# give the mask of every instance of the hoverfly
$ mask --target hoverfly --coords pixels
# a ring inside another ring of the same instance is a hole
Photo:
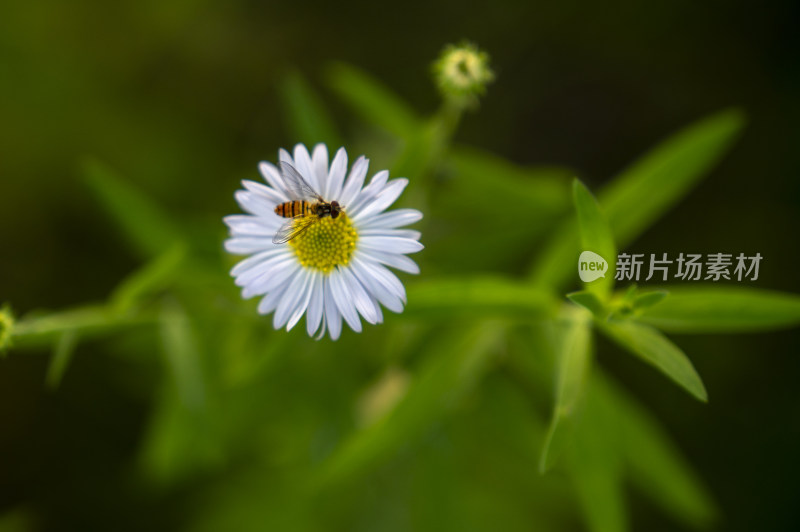
[[[337,201],[327,202],[307,183],[296,169],[290,164],[282,161],[280,164],[283,176],[292,200],[276,206],[274,212],[278,215],[289,220],[280,227],[273,238],[273,243],[282,244],[294,239],[320,220],[328,216],[335,220],[343,210]]]

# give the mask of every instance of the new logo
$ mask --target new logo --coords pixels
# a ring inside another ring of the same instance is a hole
[[[598,254],[591,251],[583,251],[580,255],[578,263],[578,272],[581,280],[586,283],[594,281],[599,278],[603,277],[604,278],[608,270],[608,263],[603,257]]]

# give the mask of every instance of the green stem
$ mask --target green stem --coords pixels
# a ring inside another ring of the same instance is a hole
[[[82,337],[107,332],[134,325],[153,323],[157,320],[154,315],[143,313],[130,313],[120,314],[110,309],[106,306],[98,305],[77,308],[43,316],[26,318],[17,322],[11,332],[12,338],[15,344],[30,345],[38,345],[50,343],[61,334],[69,332],[80,332]]]

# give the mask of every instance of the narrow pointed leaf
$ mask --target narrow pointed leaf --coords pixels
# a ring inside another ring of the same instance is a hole
[[[53,390],[57,389],[70,362],[76,346],[78,337],[74,331],[67,331],[61,334],[55,345],[54,352],[48,368],[45,380],[47,387]]]
[[[691,362],[681,349],[655,329],[646,325],[630,321],[609,321],[601,324],[601,329],[613,340],[625,349],[641,358],[658,369],[698,399],[702,401],[707,401],[707,393],[700,378]]]
[[[554,232],[553,236],[542,246],[543,248],[535,260],[531,272],[531,279],[534,285],[543,289],[558,289],[573,279],[578,280],[576,268],[580,252],[580,239],[578,225],[576,220],[564,221]]]
[[[182,239],[180,232],[170,216],[156,203],[133,185],[120,177],[106,165],[96,161],[89,161],[84,165],[83,172],[86,183],[121,229],[131,246],[141,257],[148,258],[163,252]]]
[[[573,183],[573,198],[577,214],[578,224],[581,240],[581,252],[590,251],[600,255],[607,263],[603,276],[585,284],[588,290],[598,295],[604,301],[613,287],[616,258],[616,249],[613,236],[608,222],[600,207],[592,194],[579,180],[575,179]],[[585,264],[592,261],[587,261],[578,266]]]
[[[388,458],[402,446],[414,441],[444,414],[456,405],[457,401],[477,385],[496,350],[503,331],[497,324],[486,323],[469,329],[466,333],[461,330],[441,336],[420,359],[426,361],[416,374],[404,396],[390,412],[370,425],[355,433],[340,446],[322,467],[319,476],[311,481],[315,489],[324,489],[360,476]]]
[[[503,316],[511,318],[520,318],[539,317],[551,314],[558,304],[550,295],[527,284],[500,277],[482,276],[421,281],[408,285],[408,307],[402,315],[411,318],[428,317],[432,318],[477,317]]]
[[[338,63],[333,65],[328,69],[327,76],[328,84],[348,105],[360,115],[363,120],[378,126],[401,138],[411,138],[422,126],[422,122],[415,113],[402,99],[381,83],[364,72],[350,65]]]
[[[610,410],[615,416],[614,426],[619,429],[619,439],[628,477],[632,483],[662,509],[678,521],[698,529],[706,529],[714,522],[719,514],[711,496],[699,477],[692,469],[656,418],[640,405],[637,400],[609,378],[595,371],[593,377],[596,383],[597,396],[610,405]]]
[[[111,297],[113,307],[117,312],[124,313],[128,311],[148,296],[166,288],[179,272],[179,270],[185,259],[186,249],[183,244],[179,243],[170,248],[122,281],[117,287]]]
[[[579,470],[572,473],[573,483],[575,487],[579,503],[582,509],[588,529],[592,532],[623,532],[629,529],[626,513],[625,493],[621,474],[603,461],[606,459],[594,449],[582,449],[583,453],[573,467]],[[583,442],[584,448],[590,444]]]
[[[184,405],[190,409],[197,410],[201,409],[205,401],[205,395],[203,378],[197,342],[194,336],[188,317],[180,306],[175,302],[168,300],[164,304],[161,315],[161,334],[164,353],[170,370],[175,381],[179,396]]]
[[[605,209],[619,245],[624,246],[631,242],[690,191],[704,175],[708,173],[727,151],[740,132],[745,122],[743,114],[738,109],[729,109],[695,123],[661,144],[613,180],[609,186],[603,190],[599,197]]]
[[[518,166],[493,154],[471,147],[460,146],[451,149],[448,159],[455,173],[455,186],[462,183],[465,189],[475,191],[479,196],[489,194],[537,210],[537,215],[542,209],[551,214],[563,212],[569,204],[569,170],[555,167],[529,168]]]
[[[636,294],[632,300],[633,309],[640,310],[648,309],[664,301],[664,299],[670,294],[666,291],[662,290],[654,290],[652,291],[643,291]]]
[[[728,150],[744,125],[744,116],[739,110],[731,109],[699,121],[666,140],[636,162],[612,181],[599,195],[599,199],[609,222],[618,248],[624,248],[688,193],[699,180],[710,171]],[[559,286],[569,281],[574,274],[570,266],[578,254],[578,240],[572,235],[578,226],[573,222],[565,222],[548,244],[533,266],[531,276],[538,286]]]
[[[422,181],[431,169],[433,162],[440,156],[447,138],[441,124],[434,120],[429,120],[425,122],[420,122],[417,128],[404,134],[402,146],[395,160],[391,165],[392,173],[397,176],[413,177]]]
[[[552,468],[572,439],[575,420],[584,394],[584,390],[591,360],[591,335],[590,318],[585,311],[574,309],[578,312],[570,312],[571,316],[561,324],[556,375],[556,395],[552,418],[540,459],[539,469],[542,474]]]
[[[748,288],[728,287],[671,287],[669,297],[656,306],[645,310],[638,320],[648,323],[668,332],[685,333],[742,332],[770,330],[793,327],[800,324],[800,295]]]
[[[574,439],[574,444],[569,450],[567,463],[569,476],[574,486],[579,504],[588,529],[592,532],[625,532],[630,528],[627,518],[626,497],[623,480],[623,464],[618,442],[618,428],[615,423],[614,413],[610,411],[610,407],[597,392],[593,378],[587,388],[586,410]]]
[[[198,472],[220,466],[224,459],[214,418],[203,412],[190,409],[180,395],[173,382],[165,383],[152,412],[140,446],[139,459],[139,467],[148,481],[165,486],[196,477]]]
[[[584,291],[573,292],[566,295],[569,300],[589,310],[594,315],[600,317],[605,314],[605,308],[603,302],[592,292],[584,290]]]
[[[310,146],[320,142],[327,144],[331,150],[341,145],[341,139],[337,131],[332,118],[319,97],[304,78],[298,73],[292,73],[285,78],[280,88],[280,94],[283,102],[286,116],[291,132],[296,140]]]

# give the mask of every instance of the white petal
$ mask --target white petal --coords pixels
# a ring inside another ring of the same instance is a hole
[[[333,297],[337,307],[345,320],[352,329],[357,332],[361,332],[361,326],[357,311],[353,302],[351,293],[349,294],[344,280],[340,271],[336,270],[329,275],[330,286]]]
[[[265,217],[261,216],[239,215],[232,215],[224,218],[223,221],[229,226],[231,236],[273,236],[278,228],[277,223],[270,221]]]
[[[368,260],[362,260],[362,265],[367,274],[377,283],[381,285],[391,293],[405,303],[406,301],[406,291],[401,281],[389,270],[381,264]]]
[[[370,295],[370,298],[375,309],[377,313],[377,319],[376,323],[381,324],[379,323],[383,323],[383,314],[378,301],[373,295]]]
[[[289,198],[288,192],[280,172],[276,166],[268,162],[261,162],[259,165],[259,170],[262,175],[271,186],[274,189],[284,197]]]
[[[366,217],[361,223],[366,227],[378,229],[383,228],[390,229],[400,227],[414,223],[420,220],[423,216],[420,211],[413,209],[399,209],[388,212],[379,214],[369,218],[368,222]]]
[[[319,275],[319,273],[315,271],[311,271],[307,280],[303,288],[303,295],[298,306],[290,317],[287,323],[287,332],[295,326],[307,309],[311,298],[315,280]]]
[[[295,162],[292,156],[289,152],[282,148],[279,151],[279,168],[281,163],[287,163],[294,167],[296,163]],[[279,169],[281,175],[280,179],[284,190],[286,191],[286,195],[291,199],[297,199],[295,193],[289,186],[284,178],[283,174],[281,169]]]
[[[401,254],[383,252],[372,250],[362,252],[358,255],[369,260],[379,262],[408,273],[417,274],[420,272],[418,265],[411,259]]]
[[[289,318],[295,311],[304,295],[304,288],[309,279],[309,270],[302,268],[299,272],[288,285],[287,292],[283,299],[280,301],[273,317],[273,327],[276,329],[282,328],[286,323]]]
[[[226,240],[224,246],[227,251],[234,254],[247,254],[247,255],[274,248],[275,244],[272,243],[272,239],[267,237],[235,237]]]
[[[295,164],[291,154],[286,150],[282,148],[280,149],[279,150],[279,163],[281,162],[285,162],[291,164],[293,167]]]
[[[258,196],[262,196],[274,205],[273,206],[289,200],[290,199],[277,190],[257,182],[247,180],[243,180],[242,185],[249,191]]]
[[[319,328],[323,313],[324,303],[323,293],[324,295],[323,279],[323,275],[316,275],[313,281],[313,285],[311,289],[311,298],[309,302],[307,316],[306,320],[307,324],[307,333],[312,337]]]
[[[327,148],[325,144],[319,143],[314,147],[312,155],[312,168],[320,187],[317,190],[325,196],[329,181],[328,174],[328,161],[329,161]]]
[[[350,213],[354,215],[368,202],[377,196],[383,189],[388,179],[389,171],[383,170],[374,175],[369,184],[360,191],[348,205]]]
[[[362,229],[358,231],[359,238],[370,236],[387,237],[394,237],[407,238],[415,240],[419,240],[421,236],[420,232],[415,230],[401,229],[374,229],[370,228],[368,229]]]
[[[331,165],[329,177],[326,189],[323,193],[325,199],[329,201],[336,200],[341,194],[341,189],[347,169],[347,154],[345,148],[339,148]]]
[[[327,326],[332,340],[338,339],[340,335],[342,326],[341,323],[341,316],[332,293],[330,279],[330,275],[324,278],[324,298],[325,322]]]
[[[287,260],[275,264],[269,269],[245,285],[242,294],[245,299],[257,295],[267,293],[278,288],[291,279],[301,268],[297,262],[292,260]]]
[[[274,211],[275,205],[268,201],[263,197],[254,194],[254,193],[243,190],[239,190],[235,192],[236,200],[242,208],[244,210],[252,214],[266,217],[270,215],[274,215]]]
[[[363,184],[368,171],[369,161],[362,154],[354,164],[343,188],[338,191],[338,200],[342,205],[347,206],[351,204],[355,199]]]
[[[311,158],[306,148],[303,144],[297,144],[294,149],[294,166],[300,174],[315,191],[320,191],[320,184],[317,179],[315,174],[312,170]]]
[[[278,247],[275,249],[267,250],[251,256],[239,262],[231,269],[230,274],[232,276],[238,276],[253,268],[261,265],[271,258],[283,254],[288,254],[288,250],[286,248]]]
[[[403,300],[391,291],[380,281],[374,277],[361,261],[354,258],[351,262],[353,272],[367,289],[371,295],[390,310],[397,313],[402,312],[403,308]]]
[[[416,240],[407,238],[378,236],[366,236],[358,239],[357,244],[358,248],[369,250],[373,250],[399,254],[412,253],[422,250],[424,246]]]
[[[327,329],[325,316],[325,312],[323,310],[322,316],[322,323],[319,329],[319,330],[318,334],[313,338],[316,340],[321,340],[324,336]],[[324,295],[323,297],[323,308],[324,310]],[[332,339],[335,340],[335,338]]]
[[[382,212],[398,199],[400,195],[408,184],[408,180],[404,178],[400,178],[391,181],[373,200],[358,207],[358,209],[353,215],[354,222],[372,215],[377,214]]]
[[[266,295],[259,303],[257,310],[259,314],[265,315],[275,310],[286,292],[288,285],[284,285]]]
[[[284,268],[289,267],[293,261],[297,260],[288,253],[285,252],[272,255],[263,261],[257,267],[253,267],[238,275],[235,280],[235,285],[244,287],[251,285],[264,276],[268,278],[277,274]],[[259,292],[252,292],[251,295],[258,293],[264,293],[268,290],[266,288]]]
[[[378,322],[379,311],[376,311],[372,301],[364,287],[349,268],[342,268],[341,271],[346,285],[355,306],[358,311],[368,323],[374,324]]]

